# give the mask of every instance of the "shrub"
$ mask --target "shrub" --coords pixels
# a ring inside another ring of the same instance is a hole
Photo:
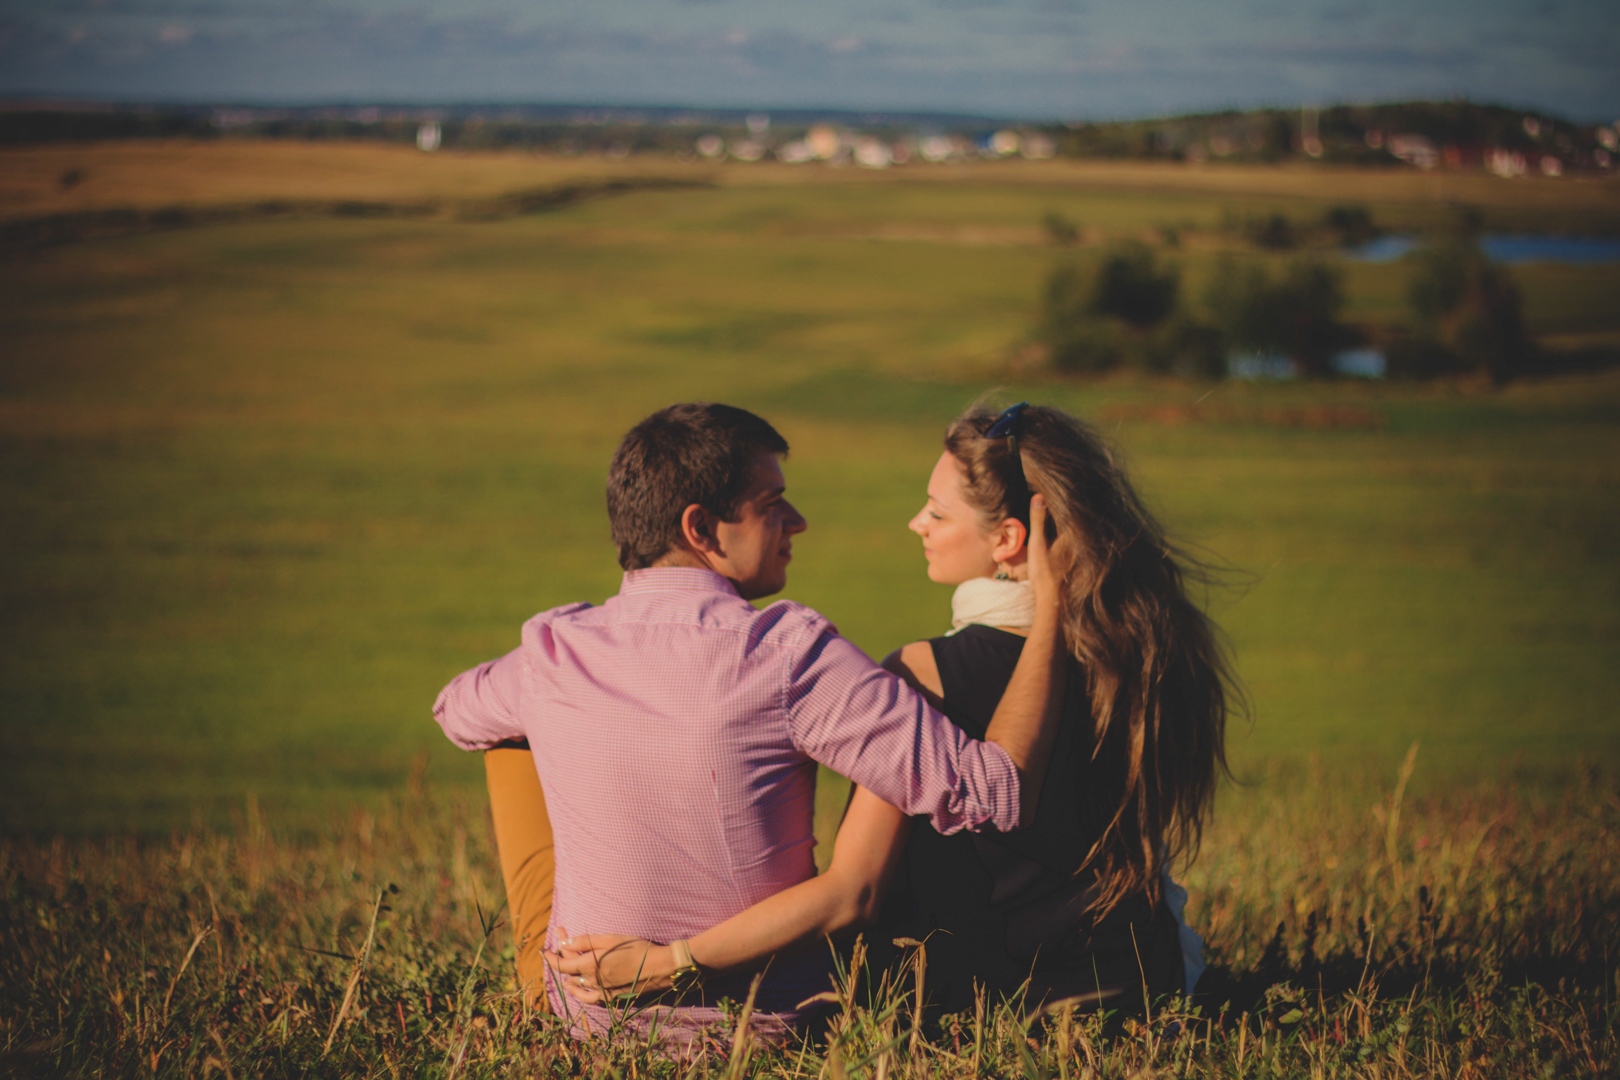
[[[1222,334],[1216,329],[1198,322],[1182,312],[1167,321],[1155,335],[1148,353],[1149,370],[1194,379],[1218,379],[1224,377],[1226,371],[1225,344]]]
[[[1050,211],[1043,218],[1043,228],[1050,242],[1059,246],[1072,246],[1078,243],[1080,232],[1078,225],[1057,211]]]
[[[1114,245],[1093,271],[1072,263],[1059,264],[1049,273],[1042,299],[1039,336],[1049,348],[1053,364],[1063,370],[1098,373],[1128,364],[1150,370],[1168,370],[1168,361],[1162,360],[1163,342],[1154,329],[1166,323],[1174,311],[1179,290],[1179,268],[1159,265],[1151,248],[1137,241]]]
[[[1338,271],[1320,262],[1301,258],[1290,265],[1280,280],[1273,280],[1259,265],[1240,266],[1228,257],[1221,261],[1205,299],[1230,346],[1263,353],[1280,353],[1293,359],[1307,375],[1327,375],[1333,353],[1349,339],[1348,330],[1337,319],[1344,300]]]
[[[1275,212],[1267,217],[1249,220],[1245,227],[1246,235],[1255,246],[1267,250],[1285,250],[1293,248],[1297,242],[1294,228],[1290,218]]]
[[[1140,241],[1130,241],[1115,246],[1106,254],[1097,274],[1091,304],[1096,314],[1117,319],[1139,330],[1149,329],[1163,322],[1174,309],[1179,289],[1179,269],[1173,266],[1159,267],[1152,249]]]
[[[1452,355],[1451,369],[1486,373],[1499,383],[1525,370],[1532,350],[1523,326],[1520,293],[1509,271],[1490,261],[1471,237],[1457,233],[1426,244],[1411,255],[1414,268],[1408,297],[1422,328],[1422,335]]]
[[[1390,378],[1414,380],[1422,380],[1451,375],[1463,374],[1467,370],[1462,360],[1451,350],[1430,334],[1414,334],[1395,338],[1386,346],[1387,372]]]
[[[1380,233],[1368,209],[1361,205],[1336,205],[1327,211],[1324,218],[1325,226],[1336,234],[1339,244],[1344,247],[1357,247],[1377,237]]]

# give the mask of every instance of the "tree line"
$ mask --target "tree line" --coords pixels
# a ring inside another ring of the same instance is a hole
[[[1052,365],[1063,372],[1096,374],[1121,369],[1196,378],[1225,378],[1234,354],[1287,359],[1301,377],[1332,378],[1334,357],[1346,349],[1381,345],[1391,378],[1419,378],[1480,373],[1500,383],[1529,370],[1533,349],[1523,326],[1521,293],[1507,269],[1491,261],[1479,246],[1477,232],[1465,225],[1429,235],[1409,256],[1408,326],[1375,332],[1344,322],[1343,271],[1319,255],[1298,255],[1277,270],[1223,252],[1198,304],[1189,301],[1180,266],[1141,240],[1121,240],[1108,245],[1093,263],[1061,258],[1044,279],[1035,336],[1046,348]],[[1371,227],[1364,215],[1339,207],[1326,220],[1356,234]],[[1074,224],[1048,218],[1048,233],[1058,240],[1078,234]]]

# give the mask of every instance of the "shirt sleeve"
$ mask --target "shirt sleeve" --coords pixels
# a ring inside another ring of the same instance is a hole
[[[1008,832],[1018,828],[1020,787],[1017,771],[1009,756],[996,744],[973,740],[898,677],[880,667],[850,642],[826,627],[795,663],[789,675],[788,725],[795,745],[805,754],[860,784],[910,815],[926,815],[940,834],[989,828]]]
[[[433,708],[435,718],[451,742],[465,750],[483,750],[502,742],[523,737],[525,733],[518,721],[518,703],[520,699],[521,649],[516,649],[504,656],[480,665],[456,676],[440,693]]]

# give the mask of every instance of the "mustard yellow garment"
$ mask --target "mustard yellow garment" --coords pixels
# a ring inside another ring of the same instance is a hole
[[[508,899],[508,911],[515,945],[518,982],[532,1007],[548,1010],[544,977],[545,964],[541,954],[551,914],[554,879],[554,856],[552,832],[545,800],[531,752],[526,748],[498,747],[485,752],[484,758],[495,837]]]

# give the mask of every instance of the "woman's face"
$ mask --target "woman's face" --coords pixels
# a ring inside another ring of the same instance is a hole
[[[963,492],[963,477],[960,463],[947,451],[942,455],[932,471],[927,490],[927,503],[909,524],[910,529],[922,538],[930,580],[941,584],[956,585],[974,578],[993,576],[997,566],[995,555],[999,538],[995,530],[986,530],[981,516],[968,502]]]

